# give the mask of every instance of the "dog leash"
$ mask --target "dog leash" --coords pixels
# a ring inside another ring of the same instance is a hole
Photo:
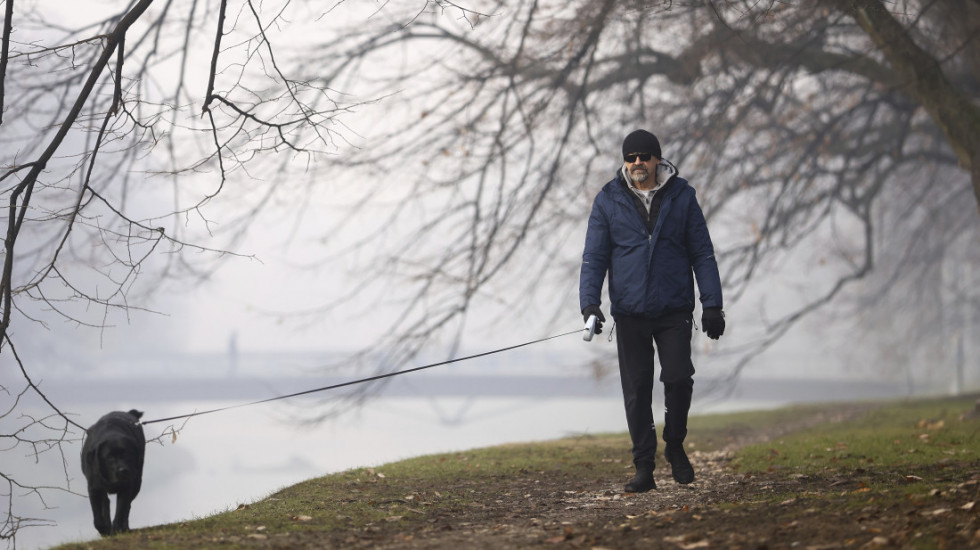
[[[401,375],[458,362],[474,359],[520,348],[574,334],[580,334],[582,329],[572,331],[498,349],[467,356],[429,364],[404,370],[391,372],[364,378],[331,385],[270,398],[203,411],[140,422],[138,424],[146,425],[183,419],[266,403],[325,391]]]

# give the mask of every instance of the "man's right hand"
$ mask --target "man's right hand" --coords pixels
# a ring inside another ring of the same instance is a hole
[[[588,322],[589,316],[595,315],[597,319],[595,327],[595,333],[598,334],[602,332],[601,328],[605,318],[599,306],[597,305],[590,305],[585,307],[582,311],[584,322]]]

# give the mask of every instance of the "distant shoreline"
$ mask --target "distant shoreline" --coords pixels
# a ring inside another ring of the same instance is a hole
[[[252,376],[202,377],[156,377],[60,379],[42,381],[40,388],[51,398],[63,402],[90,403],[117,400],[122,397],[135,402],[202,402],[259,400],[349,382],[352,378],[304,376],[286,376],[282,377]],[[379,388],[376,397],[397,398],[458,397],[465,398],[513,397],[521,398],[618,398],[621,394],[617,375],[599,379],[577,376],[451,375],[417,375],[389,379]],[[779,379],[742,377],[732,389],[729,380],[704,378],[696,379],[696,397],[732,400],[771,401],[782,403],[799,403],[825,401],[843,401],[903,397],[908,393],[904,384],[898,382],[839,379]],[[342,395],[350,393],[352,386],[340,389],[324,391],[322,395]]]

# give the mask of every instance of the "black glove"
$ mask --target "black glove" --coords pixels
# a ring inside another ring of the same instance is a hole
[[[712,307],[703,309],[701,322],[704,332],[709,338],[717,340],[724,332],[726,323],[724,313],[720,307]]]
[[[582,311],[584,321],[587,322],[590,316],[595,315],[597,319],[595,327],[595,334],[601,334],[602,323],[605,322],[605,318],[599,306],[597,305],[588,305]]]

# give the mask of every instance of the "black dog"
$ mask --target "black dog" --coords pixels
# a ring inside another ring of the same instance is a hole
[[[86,478],[89,497],[94,517],[94,524],[99,533],[104,536],[129,530],[128,519],[132,502],[140,491],[145,450],[145,435],[139,420],[143,413],[136,410],[125,412],[117,411],[106,414],[88,429],[81,453],[82,470]],[[108,494],[117,494],[115,519],[110,523],[110,506]]]

